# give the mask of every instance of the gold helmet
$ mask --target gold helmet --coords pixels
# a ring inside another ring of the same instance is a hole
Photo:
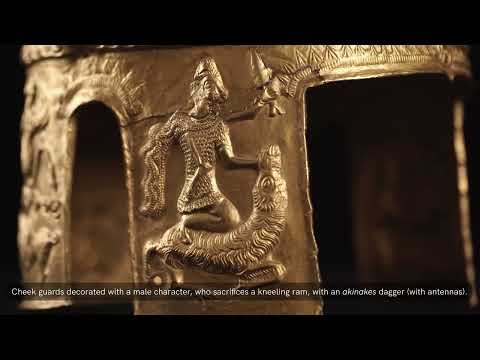
[[[222,101],[226,101],[228,98],[228,90],[225,88],[222,77],[213,58],[207,55],[202,58],[199,62],[196,69],[194,76],[194,80],[197,81],[202,79],[207,76],[213,81],[219,93],[220,97]]]

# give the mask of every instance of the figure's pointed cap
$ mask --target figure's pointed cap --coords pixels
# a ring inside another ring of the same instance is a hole
[[[265,65],[261,57],[256,51],[252,50],[251,53],[251,68],[254,75],[254,81],[257,86],[261,86],[267,83],[271,80],[272,76],[272,70]]]
[[[213,81],[214,81],[217,88],[223,100],[226,100],[228,97],[228,90],[225,88],[223,80],[221,75],[213,58],[209,56],[204,56],[199,62],[195,71],[194,80],[199,80],[206,76],[210,76]]]

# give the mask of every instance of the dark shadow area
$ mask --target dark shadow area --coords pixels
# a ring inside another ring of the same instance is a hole
[[[314,228],[319,248],[319,263],[324,282],[327,286],[331,283],[345,282],[353,284],[357,283],[353,239],[351,231],[352,218],[351,173],[351,152],[346,125],[340,122],[326,121],[322,97],[315,89],[310,89],[307,94],[307,110],[308,126],[307,135],[308,157],[310,165],[310,192],[314,207]],[[334,107],[339,111],[342,107],[340,103],[336,102],[328,105]]]
[[[310,172],[310,190],[314,211],[314,225],[319,254],[319,263],[322,280],[326,287],[349,287],[388,286],[460,287],[466,285],[457,191],[457,168],[453,143],[453,94],[458,90],[444,77],[423,75],[415,76],[337,82],[310,89],[306,93],[307,111],[307,141]],[[351,298],[325,297],[325,310],[326,314],[377,313],[462,313],[468,310],[465,298],[401,300],[377,296],[366,296]]]
[[[0,253],[1,257],[0,264],[1,268],[0,275],[0,314],[9,314],[16,313],[19,302],[18,298],[10,295],[11,288],[19,286],[22,279],[20,271],[19,254],[17,243],[18,227],[18,216],[20,209],[20,202],[21,186],[23,181],[20,163],[20,121],[24,105],[23,89],[25,81],[25,74],[24,69],[18,58],[20,45],[4,45],[0,47],[3,69],[3,86],[2,97],[4,104],[4,116],[9,119],[5,124],[10,135],[6,136],[2,142],[4,149],[4,153],[8,155],[5,167],[8,171],[7,180],[11,181],[5,189],[7,195],[7,201],[4,205],[4,222],[8,231],[4,236]]]
[[[473,253],[476,266],[476,275],[477,289],[480,289],[480,194],[480,46],[472,46],[470,54],[473,70],[474,81],[472,85],[472,90],[466,100],[465,109],[465,119],[464,128],[467,153],[468,174],[469,182],[471,225],[473,248]],[[480,311],[480,304],[478,308]]]
[[[132,279],[128,232],[128,196],[126,184],[122,143],[117,117],[110,109],[101,103],[93,102],[82,106],[75,112],[74,119],[77,129],[74,160],[71,225],[72,282],[93,283],[131,283]],[[118,311],[119,304],[115,304],[113,310]],[[108,309],[107,305],[102,307],[102,309]],[[131,309],[127,303],[126,308]]]

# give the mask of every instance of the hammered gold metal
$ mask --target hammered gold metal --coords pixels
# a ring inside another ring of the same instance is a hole
[[[121,130],[128,188],[129,248],[117,250],[131,262],[131,270],[120,265],[111,275],[92,277],[97,281],[130,279],[130,271],[134,282],[180,283],[225,282],[241,287],[253,287],[280,281],[288,283],[312,283],[320,281],[310,202],[305,132],[306,127],[305,92],[309,88],[335,81],[437,73],[452,80],[471,77],[466,47],[439,45],[302,45],[172,47],[129,45],[28,45],[23,47],[22,58],[27,67],[26,102],[22,125],[22,168],[25,177],[18,237],[24,282],[79,282],[91,280],[83,271],[72,272],[73,261],[71,204],[76,125],[79,110],[93,103],[102,103],[114,112]],[[322,300],[285,300],[135,301],[135,314],[322,314]],[[459,198],[468,280],[474,281],[468,213],[468,197],[462,128],[461,99],[455,109],[455,146],[459,167]],[[36,308],[69,304],[31,302],[28,306]],[[96,257],[114,257],[106,251]],[[108,246],[115,247],[114,240],[108,240]]]

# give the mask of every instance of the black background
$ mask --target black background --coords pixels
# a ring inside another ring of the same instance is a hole
[[[3,199],[1,203],[2,235],[0,239],[0,277],[0,314],[10,314],[16,312],[16,301],[9,294],[9,287],[19,284],[20,279],[16,239],[21,177],[19,157],[19,122],[23,107],[23,88],[25,77],[24,68],[19,59],[20,45],[0,45],[0,71],[3,75],[0,79],[2,91],[1,121],[2,125],[1,135],[2,153],[1,174]],[[479,250],[480,232],[480,105],[480,45],[472,45],[470,54],[473,67],[474,81],[472,89],[467,99],[466,106],[465,131],[468,159],[471,201],[471,216],[476,262],[480,262]],[[312,163],[311,170],[313,177],[321,168]],[[442,42],[441,38],[436,40],[437,44]],[[479,277],[477,264],[477,282]]]

